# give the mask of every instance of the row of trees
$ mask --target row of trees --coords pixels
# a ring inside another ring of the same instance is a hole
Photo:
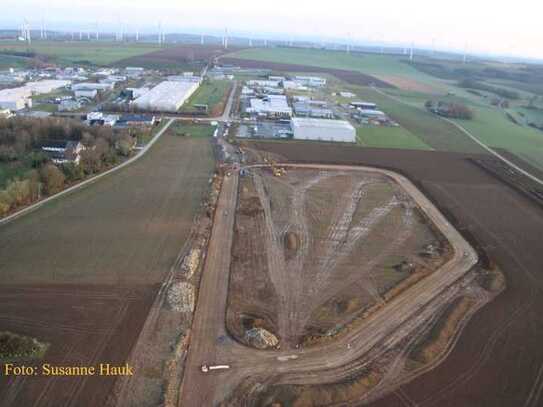
[[[0,190],[0,217],[6,214],[12,209],[30,204],[45,195],[51,195],[60,191],[64,188],[66,177],[62,171],[53,164],[46,164],[38,170],[34,169],[28,172],[24,179],[15,179],[9,182],[7,186],[4,190]]]
[[[439,115],[449,118],[468,120],[473,119],[474,115],[473,111],[467,106],[461,103],[447,102],[440,101],[436,102],[430,100],[425,103],[426,108],[430,111]]]

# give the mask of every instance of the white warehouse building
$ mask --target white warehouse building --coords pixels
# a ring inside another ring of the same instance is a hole
[[[133,102],[136,107],[146,110],[158,111],[175,112],[182,106],[199,87],[199,82],[194,82],[165,81],[159,84],[146,93],[139,97]]]
[[[57,89],[65,87],[71,83],[70,81],[62,80],[42,80],[44,81],[33,82],[29,82],[20,87],[0,90],[0,109],[9,109],[13,111],[17,111],[28,107],[28,108],[32,107],[32,101],[31,97],[34,95],[49,93]]]
[[[315,140],[341,142],[356,142],[356,133],[355,128],[347,121],[296,117],[292,119],[291,123],[294,139],[303,140]]]

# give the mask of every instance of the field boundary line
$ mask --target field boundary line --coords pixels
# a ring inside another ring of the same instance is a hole
[[[56,194],[39,201],[12,214],[0,220],[0,226],[8,223],[31,212],[52,201],[60,198],[87,186],[103,178],[104,177],[122,169],[125,167],[130,165],[138,160],[146,154],[148,150],[152,147],[175,120],[170,118],[168,122],[149,142],[138,154],[124,162],[104,172],[70,187]]]
[[[465,128],[459,124],[445,117],[437,116],[442,120],[451,124],[454,126],[467,136],[473,141],[486,151],[506,164],[524,175],[533,181],[543,186],[543,180],[540,179],[517,165],[481,141]],[[418,108],[418,107],[411,105],[396,97],[388,94],[374,87],[371,88],[378,93],[402,104],[413,107]]]

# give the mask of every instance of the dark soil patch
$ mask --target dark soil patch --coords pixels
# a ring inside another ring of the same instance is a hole
[[[165,68],[174,68],[178,66],[186,67],[192,65],[202,67],[215,58],[225,53],[224,48],[216,45],[205,46],[188,44],[173,47],[142,55],[132,57],[124,59],[115,63],[115,65],[124,66],[162,67]],[[230,48],[227,52],[234,52],[242,48]]]

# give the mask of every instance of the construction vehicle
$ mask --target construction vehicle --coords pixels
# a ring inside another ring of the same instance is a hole
[[[286,175],[286,171],[284,168],[280,167],[278,167],[276,162],[273,160],[271,160],[271,166],[272,172],[275,177],[280,177]]]
[[[203,364],[201,367],[201,371],[204,373],[206,373],[217,370],[226,370],[230,368],[230,366],[228,365],[211,365]]]

